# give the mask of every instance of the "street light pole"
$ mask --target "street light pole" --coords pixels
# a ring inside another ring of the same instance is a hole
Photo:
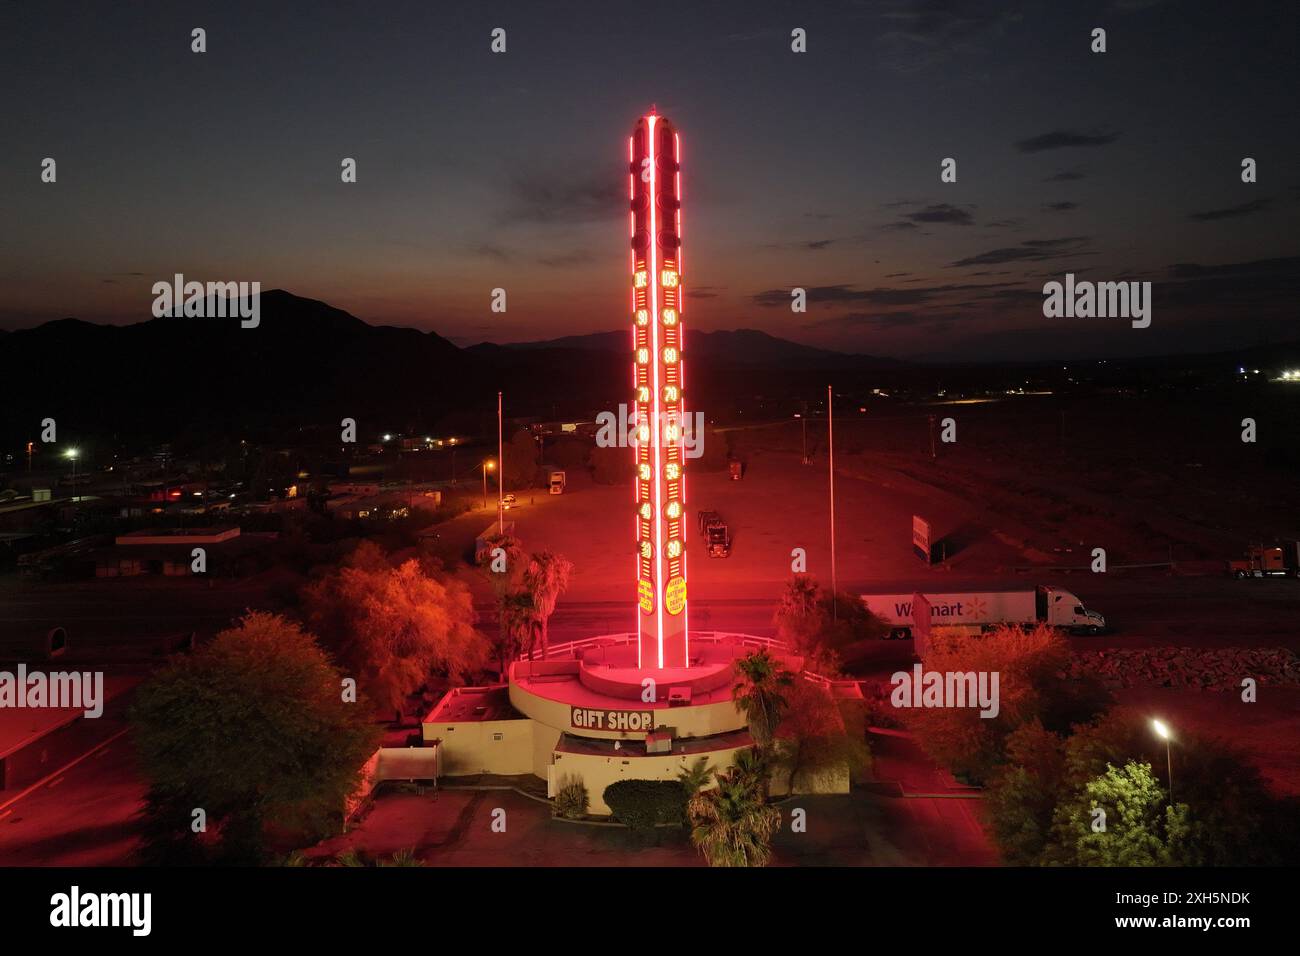
[[[828,440],[830,527],[832,602],[833,620],[837,624],[838,594],[836,563],[835,518],[834,452],[833,447],[833,393],[832,386],[827,385]]]
[[[499,449],[498,460],[501,471],[498,476],[498,535],[504,535],[504,493],[503,489],[504,467],[503,442],[502,392],[498,391],[498,443]]]
[[[1166,744],[1167,766],[1167,776],[1169,788],[1169,803],[1172,807],[1173,801],[1172,774],[1172,765],[1170,743],[1171,734],[1168,727],[1159,719],[1152,719],[1152,726],[1158,736],[1162,738]]]
[[[802,448],[801,457],[801,464],[806,465],[809,463],[807,451],[806,422],[807,424],[807,401],[803,400],[802,404],[801,427],[801,444]]]

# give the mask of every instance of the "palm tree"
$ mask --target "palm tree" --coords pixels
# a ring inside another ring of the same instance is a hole
[[[759,791],[766,797],[768,780],[769,764],[768,754],[756,747],[736,751],[731,772],[739,782],[752,787]]]
[[[780,828],[781,818],[779,810],[765,803],[760,789],[736,768],[729,772],[714,774],[718,787],[698,792],[688,803],[692,842],[712,867],[765,866],[771,859],[771,837]],[[737,754],[738,760],[746,750]]]
[[[757,747],[765,752],[769,750],[782,716],[788,705],[784,692],[792,683],[795,676],[765,649],[740,658],[736,663],[739,677],[733,688],[733,699],[737,707],[747,718],[751,735]]]
[[[503,680],[505,673],[505,662],[519,653],[527,653],[531,659],[541,632],[541,622],[531,593],[526,590],[515,590],[504,595],[499,602],[501,641],[500,650]]]
[[[778,606],[774,614],[773,622],[781,638],[803,652],[811,645],[821,629],[824,618],[820,605],[820,589],[815,579],[807,575],[795,575],[785,586]]]
[[[567,589],[573,565],[567,558],[548,550],[543,550],[532,555],[524,574],[525,587],[531,592],[541,625],[542,656],[544,660],[549,646],[549,618],[554,611],[559,596]]]

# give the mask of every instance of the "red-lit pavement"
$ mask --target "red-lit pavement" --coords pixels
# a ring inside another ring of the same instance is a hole
[[[55,773],[23,795],[0,790],[0,866],[96,866],[129,865],[138,839],[138,814],[145,791],[127,735],[115,738],[68,769]]]

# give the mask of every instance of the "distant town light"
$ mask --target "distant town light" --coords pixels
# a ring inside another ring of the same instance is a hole
[[[391,441],[392,437],[392,435],[387,433],[383,435],[383,439],[385,442],[390,441]]]

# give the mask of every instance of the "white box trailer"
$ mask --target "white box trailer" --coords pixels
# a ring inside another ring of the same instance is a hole
[[[958,626],[970,629],[986,630],[1003,624],[1028,626],[1043,623],[1075,633],[1098,634],[1105,630],[1105,619],[1100,613],[1087,609],[1074,593],[1052,586],[1040,585],[1034,590],[985,592],[923,593],[931,606],[931,626]],[[889,638],[909,638],[914,624],[912,614],[913,594],[862,594],[861,598],[871,612],[891,627]]]

